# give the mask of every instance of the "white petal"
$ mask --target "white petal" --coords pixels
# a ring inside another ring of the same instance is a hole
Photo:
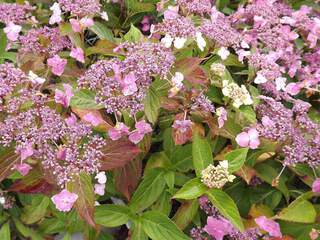
[[[201,51],[203,51],[206,45],[206,41],[205,40],[202,36],[202,33],[201,32],[197,32],[196,35],[196,41],[198,46]]]
[[[254,81],[254,83],[259,84],[266,83],[268,81],[263,75],[258,73]]]
[[[173,40],[173,39],[170,35],[166,34],[164,38],[161,39],[161,41],[164,45],[166,48],[170,48],[172,44]]]
[[[220,165],[224,168],[228,169],[228,161],[226,160],[224,160],[220,162]]]
[[[283,77],[279,77],[275,79],[275,82],[277,91],[284,90],[285,90],[286,82],[287,79]]]
[[[226,60],[227,58],[230,54],[230,53],[227,48],[223,47],[222,47],[218,50],[217,54],[221,57],[222,60]]]
[[[174,41],[174,47],[178,49],[179,49],[183,48],[185,43],[187,40],[186,38],[182,38],[176,37]]]

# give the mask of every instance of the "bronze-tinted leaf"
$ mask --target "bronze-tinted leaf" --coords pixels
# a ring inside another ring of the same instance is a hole
[[[178,71],[184,74],[186,80],[190,82],[190,83],[199,84],[207,84],[208,82],[208,77],[205,71],[201,68],[200,64],[203,60],[204,59],[194,57],[190,57],[181,60],[176,63],[177,71]]]
[[[94,220],[94,208],[95,198],[94,191],[91,179],[92,178],[88,175],[83,173],[75,177],[74,180],[75,181],[68,183],[67,187],[69,191],[74,193],[78,195],[78,198],[74,206],[76,210],[80,216],[82,218],[90,225],[95,228],[96,228],[96,224]]]
[[[55,187],[55,186],[51,184],[45,179],[43,175],[39,170],[40,169],[33,169],[29,174],[20,180],[18,180],[12,184],[8,190],[8,191],[15,192],[23,193],[36,194],[40,193],[49,195]]]
[[[13,149],[2,149],[2,150],[0,153],[1,154],[0,159],[0,182],[3,180],[13,172],[13,167],[17,161],[18,159],[19,161],[20,157],[19,155],[15,153]]]
[[[127,199],[129,201],[131,197],[132,194],[136,188],[141,177],[142,171],[142,163],[140,159],[135,159],[135,160],[128,163],[123,167],[118,169],[114,170],[115,182],[117,191],[121,192]]]
[[[176,145],[182,145],[186,143],[187,142],[192,139],[192,126],[190,126],[185,129],[175,128],[173,128],[172,134],[172,138],[173,138]],[[176,115],[175,120],[183,120],[184,116],[184,113],[181,113]]]
[[[139,148],[128,140],[124,138],[121,139],[116,141],[108,140],[107,141],[106,145],[103,150],[104,156],[101,162],[101,170],[111,170],[117,168],[123,167],[127,163],[133,160],[141,151]]]

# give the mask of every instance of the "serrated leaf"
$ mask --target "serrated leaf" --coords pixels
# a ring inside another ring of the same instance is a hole
[[[95,33],[101,39],[106,39],[112,42],[114,41],[113,34],[111,30],[104,24],[100,22],[96,21],[95,20],[93,27],[92,25],[89,29]]]
[[[206,194],[212,203],[219,211],[222,215],[230,221],[235,227],[241,231],[243,231],[244,227],[240,214],[236,205],[230,196],[221,190],[219,189],[211,189],[206,192]]]
[[[93,188],[90,176],[86,174],[82,173],[80,175],[76,176],[75,177],[74,181],[69,183],[67,186],[67,188],[69,191],[78,195],[78,198],[74,205],[75,208],[78,213],[87,223],[93,227],[97,227],[96,226],[94,219],[94,211],[95,197]]]
[[[201,196],[208,190],[206,186],[197,178],[193,178],[195,179],[192,179],[183,185],[183,186],[173,197],[173,198],[182,199],[193,199],[197,198]]]
[[[313,205],[302,197],[299,197],[294,201],[287,207],[281,210],[281,211],[277,216],[278,219],[294,222],[307,223],[313,223],[315,222],[317,213]]]
[[[208,141],[197,134],[194,134],[193,136],[192,149],[193,165],[196,172],[197,176],[201,176],[201,171],[204,169],[213,162],[211,147]]]
[[[179,229],[172,220],[171,221],[168,217],[161,213],[156,211],[150,211],[143,214],[142,215],[141,219],[142,223],[142,227],[143,229],[151,239],[156,240],[172,239],[177,240],[189,240],[191,239],[187,236],[181,231]]]
[[[152,169],[143,179],[142,181],[133,195],[131,200],[129,204],[130,209],[131,209],[136,212],[139,212],[147,208],[157,200],[161,193],[162,193],[166,183],[164,179],[164,171],[160,169]]]
[[[240,148],[227,153],[224,157],[225,160],[228,160],[228,169],[230,173],[232,173],[239,170],[242,167],[246,160],[247,154],[249,149],[247,148]]]
[[[101,205],[96,207],[94,218],[97,224],[102,225],[106,227],[115,227],[120,226],[127,223],[129,221],[129,217],[130,209],[126,206],[110,204],[106,204],[108,205]]]
[[[71,99],[70,102],[70,106],[73,107],[81,109],[101,109],[104,107],[102,106],[97,104],[95,100],[95,93],[91,91],[86,89],[83,89],[79,91],[74,93],[74,95]]]
[[[180,229],[183,230],[188,226],[196,215],[198,211],[199,206],[198,199],[193,199],[195,200],[184,201],[175,214],[173,218],[173,220]]]
[[[144,100],[144,111],[147,118],[149,122],[153,123],[153,124],[157,121],[159,113],[160,105],[161,107],[160,97],[158,93],[155,88],[151,85],[147,92],[146,96]]]

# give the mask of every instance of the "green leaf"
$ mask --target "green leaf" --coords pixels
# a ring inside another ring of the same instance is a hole
[[[10,226],[9,221],[4,224],[2,226],[0,230],[0,239],[3,240],[10,240],[11,238],[10,230]]]
[[[224,159],[228,160],[228,169],[230,173],[232,173],[240,169],[243,165],[245,163],[248,151],[248,148],[241,148],[232,151],[228,153],[224,156]]]
[[[287,207],[283,209],[282,210],[277,216],[278,219],[294,222],[307,223],[313,223],[315,222],[317,213],[314,207],[309,201],[305,200],[303,196],[302,196],[300,197],[299,197],[294,201]]]
[[[160,106],[161,106],[160,97],[158,93],[155,88],[151,85],[148,90],[146,96],[144,100],[144,108],[145,114],[149,122],[155,124],[158,118]]]
[[[50,202],[50,200],[48,197],[44,196],[40,196],[39,198],[33,198],[32,200],[32,204],[25,207],[25,210],[21,218],[22,221],[27,224],[32,224],[37,222],[43,218],[44,218],[45,215]]]
[[[97,104],[95,100],[95,93],[91,91],[86,89],[82,89],[74,94],[75,95],[71,98],[70,105],[71,107],[75,107],[81,109],[101,109],[104,107],[102,106]]]
[[[208,141],[197,134],[194,134],[193,138],[192,147],[192,152],[193,162],[194,168],[196,172],[196,175],[199,176],[201,175],[201,171],[204,169],[213,162],[211,147]]]
[[[191,200],[183,202],[181,206],[180,206],[178,210],[175,214],[173,218],[173,220],[180,229],[183,230],[187,227],[196,215],[198,211],[199,206],[198,199],[193,199],[195,200]]]
[[[135,221],[134,221],[133,225],[133,229],[132,231],[131,238],[129,239],[134,240],[148,240],[148,237],[144,231],[142,227],[142,225],[141,221],[137,221],[139,220]]]
[[[123,37],[125,41],[132,42],[139,42],[143,37],[143,35],[138,28],[136,28],[132,23],[130,29]]]
[[[4,30],[0,29],[0,52],[1,54],[4,53],[7,45],[7,39],[6,34],[2,31]]]
[[[219,210],[221,214],[229,220],[235,227],[241,231],[245,230],[244,229],[244,226],[239,212],[236,205],[230,196],[221,190],[219,189],[211,189],[206,192],[206,194],[209,199],[215,207]]]
[[[125,224],[129,221],[129,216],[130,210],[127,206],[119,205],[108,204],[106,205],[101,205],[96,207],[95,214],[94,218],[97,224],[102,225],[106,227],[116,227]]]
[[[251,106],[241,106],[239,109],[240,113],[244,116],[245,119],[251,123],[256,123],[257,121],[255,112]]]
[[[168,216],[170,214],[171,208],[171,196],[165,189],[162,194],[160,196],[158,200],[153,204],[151,208],[152,210],[156,210]]]
[[[95,21],[93,26],[90,27],[90,30],[94,32],[100,39],[106,39],[112,42],[114,42],[113,34],[111,30],[104,24],[100,22]]]
[[[183,185],[183,186],[173,197],[173,198],[182,199],[193,199],[197,198],[202,195],[207,191],[207,187],[197,178],[193,178],[195,179],[192,179]]]
[[[144,213],[141,218],[142,222],[142,227],[143,229],[152,240],[162,240],[166,239],[183,240],[189,240],[191,239],[187,236],[181,231],[178,228],[173,221],[168,218],[168,217],[161,213],[156,211],[151,211]]]
[[[143,179],[142,181],[133,195],[131,200],[129,204],[129,206],[133,211],[138,212],[139,212],[147,208],[155,202],[163,191],[166,183],[164,179],[164,173],[165,172],[160,169],[152,169]]]
[[[273,185],[273,180],[278,176],[278,172],[271,166],[265,163],[260,163],[255,166],[256,172],[259,178],[260,178],[271,185]],[[287,200],[288,202],[289,196],[289,191],[282,177],[280,177],[279,182],[275,187],[282,192],[285,197]]]
[[[186,144],[188,145],[180,146],[176,146],[171,155],[171,157],[170,159],[172,163],[172,168],[176,169],[182,172],[186,172],[191,169],[192,169],[193,165],[192,160],[192,144]]]
[[[14,218],[13,220],[17,229],[21,234],[23,236],[27,238],[31,238],[33,240],[43,240],[43,237],[39,234],[33,230],[31,228],[27,227],[21,223],[19,219]]]

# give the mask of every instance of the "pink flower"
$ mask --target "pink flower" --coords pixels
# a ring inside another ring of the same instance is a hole
[[[69,20],[73,31],[76,32],[81,32],[82,30],[81,25],[79,21],[75,19],[71,19]]]
[[[55,75],[60,76],[61,76],[64,71],[65,65],[67,64],[67,60],[65,59],[60,58],[60,56],[56,55],[55,56],[48,59],[47,62],[48,66],[51,67],[51,70]]]
[[[83,116],[83,120],[85,120],[85,121],[90,123],[91,124],[95,127],[102,123],[103,123],[103,121],[100,116],[97,116],[99,115],[92,113],[94,112],[90,112],[88,113]]]
[[[16,25],[12,22],[9,22],[3,30],[4,32],[7,36],[7,38],[11,41],[16,41],[18,39],[20,31],[21,31],[22,27],[20,25]]]
[[[121,82],[122,86],[122,93],[126,96],[128,96],[134,94],[136,92],[137,92],[136,78],[133,72],[129,72],[131,73],[127,74]]]
[[[78,197],[78,195],[74,193],[69,192],[69,191],[65,189],[60,192],[60,193],[55,195],[51,198],[56,207],[59,211],[66,212],[70,211],[72,209],[73,205],[77,199]]]
[[[207,224],[204,228],[204,229],[206,232],[217,240],[223,240],[224,236],[229,234],[233,232],[233,227],[230,223],[230,222],[225,219],[217,219],[213,217],[208,217],[207,220]]]
[[[82,48],[76,47],[78,48],[72,48],[70,54],[70,56],[80,62],[85,63],[84,50],[83,52]]]
[[[151,128],[150,124],[146,123],[145,120],[141,120],[135,124],[136,130],[130,133],[129,138],[130,141],[136,144],[140,142],[144,137],[144,135],[149,133],[152,132],[152,128]]]
[[[315,180],[312,185],[312,191],[315,193],[320,193],[320,178],[319,178],[315,179]]]
[[[285,91],[291,95],[296,95],[300,92],[301,88],[300,84],[296,83],[290,83],[286,86]]]
[[[26,176],[32,168],[29,164],[23,163],[19,164],[17,164],[16,163],[15,168],[22,176]]]
[[[216,109],[216,113],[218,117],[218,127],[221,128],[224,126],[224,122],[227,121],[227,111],[222,107],[220,107]]]
[[[95,194],[102,196],[105,194],[105,184],[95,184],[94,186],[94,190]]]
[[[261,216],[257,218],[255,218],[255,221],[260,228],[265,231],[269,233],[270,236],[275,237],[282,237],[281,230],[280,232],[280,227],[278,223],[272,220],[265,217],[265,216]]]
[[[111,140],[112,139],[114,141],[120,139],[121,137],[129,134],[129,129],[124,123],[120,122],[118,122],[114,128],[110,129],[109,128],[108,134]]]
[[[62,104],[65,108],[69,106],[71,98],[75,95],[72,93],[72,89],[71,85],[67,84],[63,84],[64,90],[65,90],[64,92],[58,89],[55,90],[55,102],[58,103]],[[73,120],[69,119],[71,122],[69,123],[73,122],[71,121]]]
[[[76,124],[77,120],[77,118],[75,114],[71,113],[71,114],[67,119],[66,117],[65,121],[68,126],[72,126]],[[60,92],[59,94],[61,94]]]
[[[252,128],[247,132],[243,132],[237,135],[235,139],[239,146],[244,147],[248,147],[251,149],[255,149],[260,145],[259,134],[257,130],[253,128]]]
[[[20,152],[21,161],[22,161],[33,155],[34,152],[33,149],[32,143],[29,143],[23,147],[19,147],[17,150],[19,151],[17,152]]]
[[[81,21],[74,19],[70,19],[70,23],[72,28],[74,32],[81,32],[86,28],[90,27],[94,25],[94,21],[90,18],[85,17],[80,20]]]

